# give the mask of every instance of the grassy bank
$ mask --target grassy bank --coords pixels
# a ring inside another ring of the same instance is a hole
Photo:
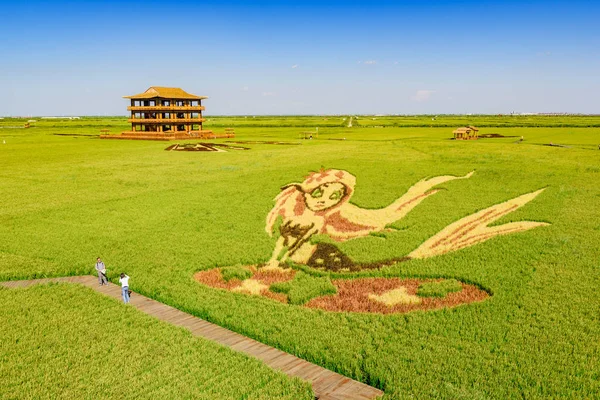
[[[292,399],[313,399],[310,385],[275,372],[257,360],[241,355],[209,341],[192,337],[187,331],[153,319],[134,309],[82,287],[69,284],[52,284],[24,289],[0,289],[0,301],[2,305],[0,342],[2,387],[2,398],[118,398],[122,399],[142,398],[255,399],[273,398]]]

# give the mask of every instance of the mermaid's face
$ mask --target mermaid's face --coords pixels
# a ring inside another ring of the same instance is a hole
[[[325,183],[312,190],[310,193],[305,193],[305,201],[308,208],[313,211],[321,211],[332,207],[339,203],[344,198],[346,191],[346,187],[340,183],[336,182],[334,183]]]

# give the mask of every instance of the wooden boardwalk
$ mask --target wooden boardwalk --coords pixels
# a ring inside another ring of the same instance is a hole
[[[249,338],[201,319],[159,302],[138,294],[133,293],[130,304],[139,310],[158,319],[187,329],[194,335],[217,342],[230,348],[261,360],[270,367],[281,371],[292,377],[298,377],[304,380],[311,382],[316,398],[322,400],[362,400],[373,399],[383,395],[382,391],[357,381],[351,379]],[[105,286],[99,286],[97,277],[90,276],[69,277],[0,282],[2,286],[10,288],[26,287],[36,284],[55,282],[64,282],[84,285],[112,298],[121,299],[121,288],[111,283]]]

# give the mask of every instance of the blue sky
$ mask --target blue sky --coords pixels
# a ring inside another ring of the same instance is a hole
[[[125,115],[127,103],[121,96],[139,93],[153,85],[181,87],[192,93],[209,96],[206,114],[257,115],[261,114],[468,113],[551,112],[600,113],[600,5],[590,1],[317,1],[94,1],[48,2],[32,0],[1,5],[0,51],[0,115]]]

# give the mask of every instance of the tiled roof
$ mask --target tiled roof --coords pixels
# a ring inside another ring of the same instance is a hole
[[[197,96],[186,92],[180,88],[160,87],[151,87],[144,92],[140,94],[129,96],[124,96],[124,98],[135,99],[148,99],[155,98],[178,99],[191,99],[196,100],[205,99],[209,97],[203,96]]]
[[[460,127],[453,131],[453,133],[466,133],[470,131],[475,131],[475,132],[479,131],[479,129],[473,126],[469,126],[467,127]]]

